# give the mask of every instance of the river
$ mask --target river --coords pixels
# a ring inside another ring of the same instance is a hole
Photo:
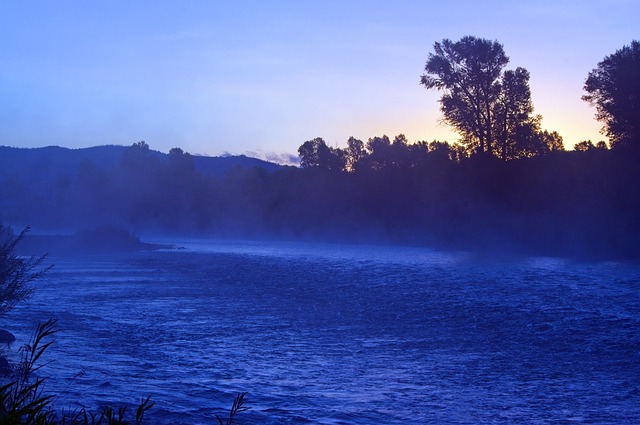
[[[379,424],[586,423],[640,423],[640,265],[614,262],[580,263],[551,258],[495,258],[459,252],[440,252],[422,248],[234,241],[180,241],[176,249],[107,256],[47,259],[55,267],[37,283],[34,296],[4,317],[2,325],[19,337],[15,345],[25,344],[39,322],[56,317],[59,331],[44,357],[41,372],[58,408],[134,403],[149,395],[156,404],[147,416],[152,424],[214,424],[216,414],[223,416],[237,393],[246,391],[249,410],[236,416],[239,424]]]

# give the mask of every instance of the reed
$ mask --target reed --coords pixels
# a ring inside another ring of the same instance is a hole
[[[45,379],[38,376],[41,358],[54,341],[53,337],[57,332],[55,319],[51,319],[38,326],[30,341],[19,349],[20,361],[11,367],[4,357],[0,356],[9,367],[9,382],[0,386],[0,425],[142,425],[145,415],[155,404],[149,398],[143,399],[131,415],[128,406],[113,407],[106,406],[92,412],[86,408],[57,412],[53,406],[55,396],[44,392]],[[26,258],[17,255],[15,251],[16,245],[23,239],[29,228],[24,229],[16,238],[11,231],[0,224],[0,317],[19,302],[29,297],[33,290],[30,283],[44,275],[52,266],[42,268],[42,263],[46,256]],[[222,425],[232,425],[236,415],[249,409],[244,405],[247,392],[237,394],[225,423],[217,414],[217,422]]]
[[[55,342],[52,338],[57,331],[55,327],[57,321],[53,319],[39,325],[34,335],[29,342],[20,348],[20,362],[13,367],[13,375],[10,382],[0,387],[0,425],[138,425],[142,425],[146,414],[155,404],[149,397],[143,399],[131,415],[128,406],[121,406],[116,408],[109,406],[102,407],[97,411],[91,411],[87,408],[58,412],[53,408],[54,395],[48,394],[44,391],[45,379],[39,377],[37,373],[42,367],[39,363],[44,353]],[[245,404],[247,392],[237,394],[225,421],[216,414],[216,419],[220,425],[234,425],[236,415],[249,409]]]
[[[45,379],[39,377],[37,373],[42,367],[38,362],[54,341],[52,337],[57,332],[55,328],[56,320],[52,319],[39,325],[34,335],[28,343],[20,348],[20,361],[14,368],[13,379],[8,383],[0,387],[0,424],[51,425],[57,424],[72,425],[141,425],[146,412],[154,406],[148,397],[139,404],[132,419],[129,419],[128,409],[125,405],[115,409],[109,406],[104,407],[96,412],[92,412],[85,408],[59,414],[53,408],[52,403],[55,397],[45,392],[44,387]]]

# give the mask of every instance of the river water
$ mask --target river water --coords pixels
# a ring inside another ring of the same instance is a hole
[[[250,410],[235,417],[240,424],[335,424],[640,423],[640,265],[626,263],[578,263],[552,258],[494,258],[416,248],[281,243],[185,241],[178,244],[182,249],[69,259],[49,258],[54,267],[38,284],[34,296],[7,315],[1,324],[19,337],[16,345],[26,343],[39,321],[58,318],[56,340],[45,355],[40,375],[46,378],[46,388],[59,395],[55,402],[59,408],[134,403],[149,395],[156,404],[147,416],[152,424],[214,424],[216,414],[223,416],[237,393],[247,391]]]

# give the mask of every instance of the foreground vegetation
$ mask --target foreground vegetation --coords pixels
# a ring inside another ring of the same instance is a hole
[[[58,424],[81,425],[115,425],[142,424],[145,412],[152,408],[154,403],[148,398],[142,401],[136,410],[132,421],[127,419],[128,410],[125,406],[115,409],[106,406],[95,413],[85,408],[71,412],[56,412],[52,406],[54,396],[44,391],[44,380],[35,375],[40,368],[37,363],[47,349],[54,342],[47,340],[55,334],[55,320],[50,320],[39,326],[32,340],[21,348],[21,361],[16,365],[14,379],[0,388],[0,423],[7,424],[34,424],[51,425]]]
[[[144,424],[144,415],[155,405],[149,398],[143,399],[131,415],[128,407],[122,406],[115,409],[109,406],[104,407],[95,412],[85,408],[72,411],[56,411],[52,404],[55,398],[52,394],[47,393],[44,388],[45,380],[37,376],[37,372],[41,367],[38,362],[52,342],[51,338],[57,331],[55,327],[56,321],[50,320],[43,324],[39,325],[32,340],[21,348],[21,360],[15,367],[15,373],[13,379],[8,383],[0,387],[0,424],[49,425],[139,425]],[[247,410],[245,403],[247,393],[240,393],[234,401],[226,420],[216,416],[219,425],[229,425],[233,424],[236,414]]]

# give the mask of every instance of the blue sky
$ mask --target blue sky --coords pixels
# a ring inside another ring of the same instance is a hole
[[[439,2],[410,0],[276,1],[0,1],[0,145],[28,147],[55,145],[75,148],[106,144],[129,145],[142,139],[161,152],[176,146],[194,154],[295,154],[300,143],[321,136],[331,145],[344,146],[350,135],[364,140],[372,136],[406,134],[409,140],[456,140],[457,136],[439,122],[438,93],[418,85],[427,58],[435,41],[471,35],[501,41],[511,61],[507,68],[524,67],[530,71],[535,112],[543,115],[543,128],[560,132],[569,148],[582,139],[602,140],[593,109],[580,99],[585,78],[601,59],[639,37],[640,7],[637,0],[516,2],[512,1],[455,1]]]

